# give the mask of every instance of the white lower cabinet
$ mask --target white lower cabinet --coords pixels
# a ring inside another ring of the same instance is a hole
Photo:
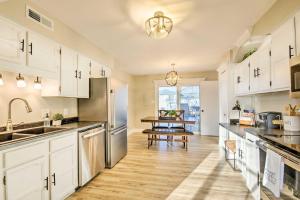
[[[260,200],[260,182],[259,177],[260,169],[259,171],[260,166],[259,153],[259,149],[256,144],[256,141],[260,139],[259,138],[253,135],[246,132],[246,139],[245,143],[246,151],[246,180],[248,189],[250,190],[252,195],[255,200]]]
[[[50,142],[50,147],[51,151],[50,156],[50,177],[51,187],[50,185],[51,191],[51,200],[60,200],[65,198],[74,192],[78,185],[77,154],[77,139],[76,134],[72,134],[67,136],[55,139]],[[60,147],[55,149],[55,146]]]
[[[39,143],[17,147],[3,152],[4,169],[3,170],[3,182],[4,186],[5,200],[45,200],[49,199],[49,179],[48,146],[48,142],[39,142]]]
[[[3,160],[0,164],[0,175],[1,179],[0,190],[0,199],[9,200],[59,200],[64,199],[75,191],[78,185],[77,156],[77,132],[71,132],[71,133],[45,140],[32,144],[20,146],[0,152],[0,161]]]
[[[45,155],[45,157],[34,160],[20,165],[5,171],[5,180],[6,184],[5,191],[6,200],[45,200],[50,198],[48,192],[49,188],[48,175],[48,161]]]
[[[222,147],[220,148],[225,149],[225,140],[227,140],[227,129],[222,126],[219,126],[219,147]]]

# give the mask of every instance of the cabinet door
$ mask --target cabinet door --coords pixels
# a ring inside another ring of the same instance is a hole
[[[70,49],[65,47],[61,47],[61,96],[70,97],[77,97],[77,80],[78,76],[77,65],[77,53],[74,51]]]
[[[89,98],[89,86],[90,68],[90,59],[87,58],[81,55],[78,55],[78,92],[78,98]]]
[[[102,66],[102,74],[103,72],[102,76],[107,78],[111,76],[111,69],[110,68],[106,66]]]
[[[59,51],[60,49],[58,43],[55,42],[49,39],[38,34],[32,32],[28,32],[28,44],[27,48],[28,62],[29,67],[31,67],[39,70],[57,74],[59,73],[60,57]]]
[[[298,12],[295,16],[295,24],[296,32],[295,30],[296,34],[296,47],[298,57],[300,54],[300,12]]]
[[[26,64],[26,56],[25,49],[26,45],[25,41],[26,33],[24,29],[2,18],[0,18],[0,59],[6,61],[13,62],[19,64]]]
[[[260,198],[260,192],[259,173],[259,169],[260,165],[259,158],[259,149],[256,145],[255,142],[256,141],[252,139],[248,139],[246,135],[246,143],[245,141],[246,147],[246,176],[247,186],[255,200],[259,200]]]
[[[219,122],[222,123],[227,123],[228,121],[228,73],[229,73],[226,68],[225,70],[219,73]]]
[[[48,163],[46,157],[44,157],[18,166],[14,168],[9,169],[5,171],[5,175],[6,183],[5,192],[6,200],[44,200],[49,199],[49,193],[48,188],[49,190],[48,169]]]
[[[258,91],[259,91],[259,78],[257,74],[259,73],[257,73],[260,63],[260,57],[259,52],[255,52],[252,56],[251,54],[250,61],[250,92],[254,93]]]
[[[103,73],[102,72],[102,66],[98,63],[94,61],[91,61],[91,78],[101,78]]]
[[[249,77],[250,79],[249,75],[250,77],[249,73],[250,73],[249,69],[250,63],[249,59],[247,59],[243,61],[240,65],[240,77],[239,90],[239,94],[245,94],[249,93],[249,86],[250,82]]]
[[[294,22],[294,18],[289,20],[273,33],[272,32],[271,55],[271,73],[272,89],[281,90],[290,89],[290,74],[289,61],[295,54],[295,37]]]
[[[219,147],[222,147],[220,148],[225,149],[225,140],[227,140],[227,131],[224,127],[220,126],[219,127]]]
[[[68,196],[73,193],[78,185],[77,172],[77,155],[76,151],[75,142],[73,145],[62,149],[53,153],[51,153],[50,160],[50,166],[51,194],[51,199],[54,200],[58,200],[66,198]]]
[[[268,45],[261,48],[258,53],[259,61],[258,66],[256,70],[258,81],[257,91],[261,91],[259,92],[270,90],[271,88],[271,65],[270,46]]]

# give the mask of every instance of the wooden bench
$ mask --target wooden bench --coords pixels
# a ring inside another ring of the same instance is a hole
[[[174,141],[179,142],[183,142],[183,146],[187,151],[188,147],[188,143],[189,141],[188,137],[192,135],[193,135],[193,133],[188,131],[185,131],[181,129],[168,129],[165,128],[161,129],[154,129],[156,130],[148,129],[144,130],[143,133],[148,135],[148,150],[153,143],[153,141],[163,141],[172,142]],[[180,139],[174,139],[174,136],[178,136],[182,138]],[[167,138],[160,138],[160,136],[167,136]]]

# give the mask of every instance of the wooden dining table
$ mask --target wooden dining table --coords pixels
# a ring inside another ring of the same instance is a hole
[[[151,129],[145,129],[142,134],[147,134],[148,136],[148,150],[151,145],[153,145],[153,141],[164,141],[171,142],[175,141],[183,143],[183,147],[187,150],[188,148],[189,136],[193,135],[193,132],[189,131],[186,129],[186,125],[193,125],[197,122],[191,120],[187,120],[172,118],[163,118],[152,116],[147,116],[149,117],[142,118],[141,121],[143,123],[150,123],[151,125]],[[184,128],[176,128],[170,127],[164,128],[154,126],[158,123],[177,124],[182,124]],[[177,136],[181,137],[179,138],[181,139],[175,139],[173,138]],[[159,136],[167,136],[166,138],[162,138]]]

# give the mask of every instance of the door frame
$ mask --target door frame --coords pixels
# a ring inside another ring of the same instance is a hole
[[[181,79],[179,80],[177,85],[173,87],[178,87],[177,88],[177,104],[178,104],[180,99],[179,98],[179,92],[178,88],[182,87],[183,86],[199,86],[199,101],[201,105],[201,95],[200,86],[201,82],[205,81],[207,79],[205,78],[187,78],[185,79]],[[156,117],[158,115],[159,103],[159,87],[171,87],[173,86],[168,85],[165,80],[154,80],[155,92],[155,111],[154,113]],[[200,123],[199,126],[201,125]],[[200,134],[200,129],[199,132]]]

